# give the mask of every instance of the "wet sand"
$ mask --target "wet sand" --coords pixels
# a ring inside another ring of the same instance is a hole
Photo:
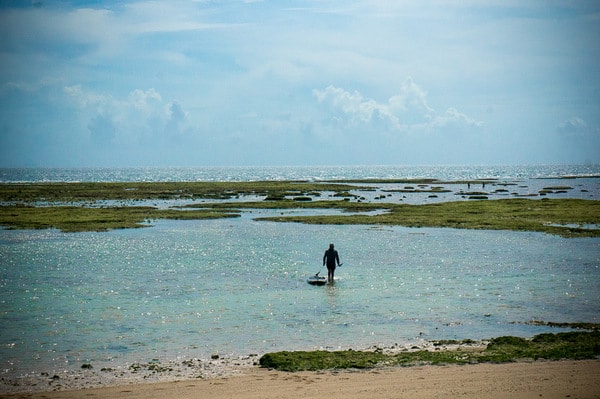
[[[600,398],[600,360],[567,361],[545,361],[492,364],[397,367],[358,371],[335,371],[286,373],[255,367],[244,368],[239,374],[222,377],[165,382],[147,383],[51,392],[35,392],[0,396],[4,398],[28,398],[69,399],[85,397],[92,397],[96,399],[129,398],[183,399],[206,398],[342,398],[346,399],[371,398],[525,398]]]

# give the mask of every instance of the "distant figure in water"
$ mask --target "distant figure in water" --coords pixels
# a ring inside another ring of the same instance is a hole
[[[335,244],[331,243],[328,250],[326,250],[323,259],[323,265],[327,264],[328,274],[328,282],[333,284],[334,278],[334,273],[336,266],[340,266],[340,262],[338,252],[334,249],[334,245]]]

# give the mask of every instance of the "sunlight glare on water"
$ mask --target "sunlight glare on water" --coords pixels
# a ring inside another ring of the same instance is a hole
[[[524,324],[532,320],[559,322],[600,322],[600,242],[599,238],[569,239],[537,233],[393,227],[309,225],[253,221],[254,217],[277,213],[270,210],[253,210],[236,219],[201,221],[156,221],[151,228],[118,230],[105,233],[64,233],[54,230],[29,231],[0,229],[0,374],[8,377],[24,373],[77,368],[92,361],[96,367],[130,364],[137,361],[209,358],[212,354],[245,355],[278,350],[360,348],[382,345],[407,344],[422,339],[479,339],[507,335],[530,336],[559,329]],[[534,194],[539,199],[545,187],[569,185],[565,192],[548,194],[556,198],[599,199],[600,193],[599,165],[552,165],[548,166],[375,166],[200,168],[148,168],[0,169],[0,181],[220,181],[432,178],[444,180],[496,178],[498,184],[485,187],[493,198]],[[470,188],[464,182],[450,185],[448,194],[436,194],[373,192],[391,202],[415,203],[469,199],[455,193]],[[337,272],[334,286],[317,287],[306,284],[308,276],[326,272],[321,266],[323,252],[334,241],[344,264]],[[403,183],[390,183],[388,189],[405,188]],[[174,206],[167,200],[159,206]]]
[[[544,328],[519,324],[530,320],[598,322],[600,306],[600,248],[598,239],[567,239],[535,233],[440,229],[378,228],[367,226],[323,226],[262,222],[241,218],[211,221],[159,221],[153,228],[94,233],[65,234],[55,231],[1,231],[2,299],[3,330],[0,352],[4,368],[54,367],[58,363],[66,367],[86,361],[103,362],[130,362],[138,360],[207,357],[214,353],[244,354],[293,349],[366,347],[374,344],[391,345],[419,339],[477,339],[503,335],[532,335]],[[321,271],[321,257],[329,242],[335,242],[344,266],[338,269],[335,286],[316,287],[306,284],[306,277]]]

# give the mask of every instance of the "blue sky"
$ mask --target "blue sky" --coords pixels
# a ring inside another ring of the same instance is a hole
[[[600,163],[600,1],[427,0],[421,1],[240,0],[156,1],[0,1],[0,167],[299,165],[374,165]]]

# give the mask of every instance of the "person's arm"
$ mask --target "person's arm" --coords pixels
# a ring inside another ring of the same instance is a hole
[[[335,254],[337,263],[338,267],[340,264],[339,256],[337,250]]]
[[[323,264],[324,266],[326,262],[327,252],[326,250],[325,253],[323,257]]]

